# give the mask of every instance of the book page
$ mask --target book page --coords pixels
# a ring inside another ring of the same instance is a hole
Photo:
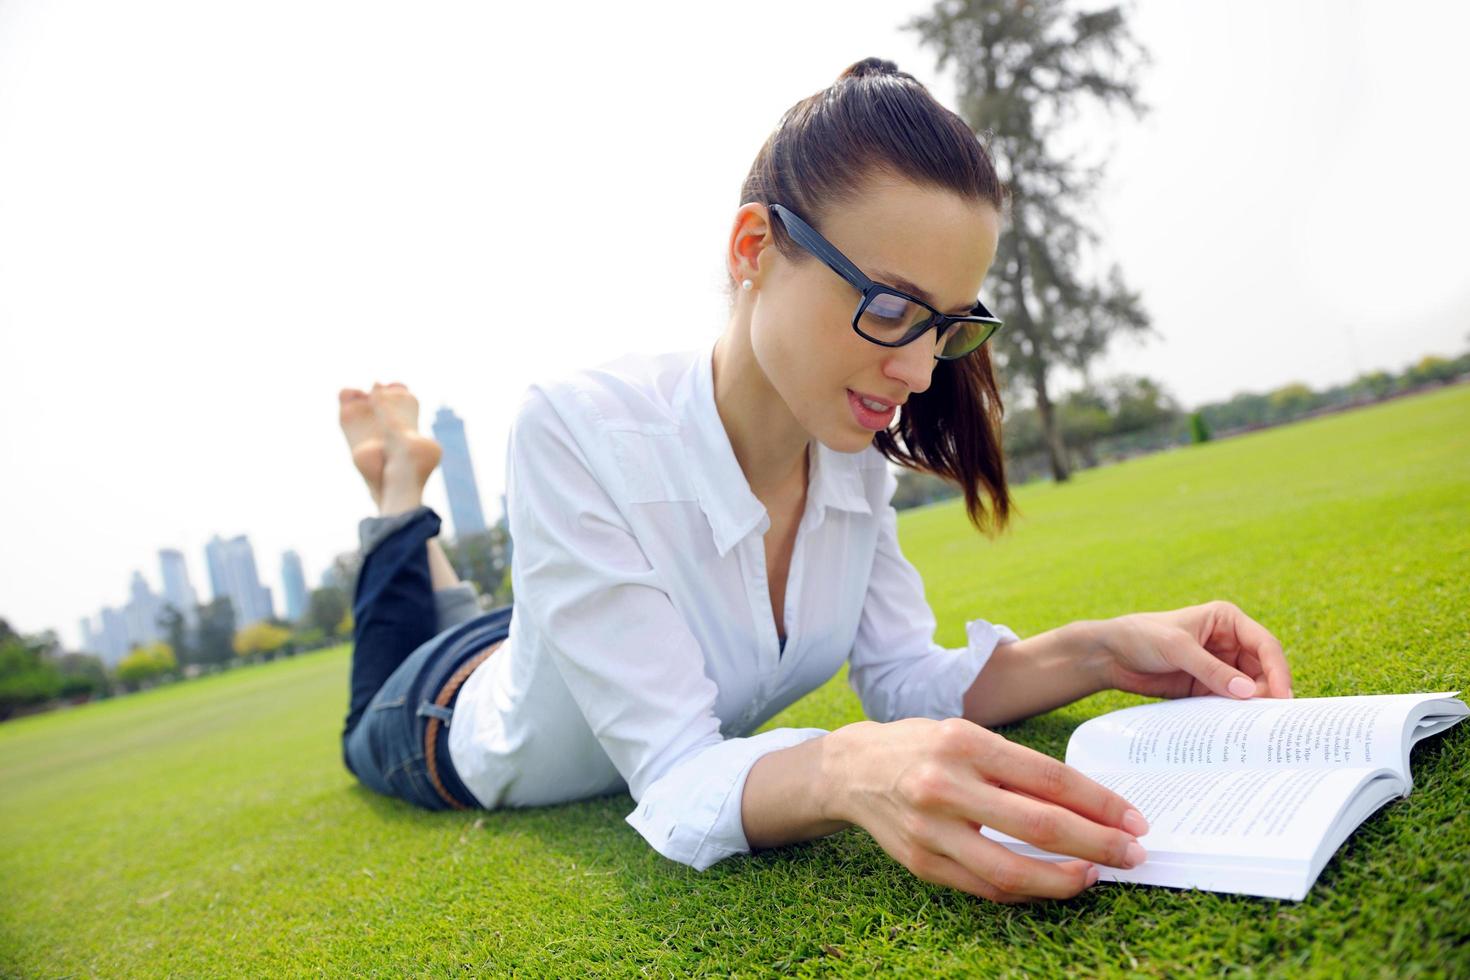
[[[1300,859],[1312,854],[1357,787],[1375,771],[1370,769],[1175,769],[1084,771],[1085,775],[1130,800],[1149,822],[1150,832],[1138,839],[1152,859],[1166,855],[1230,855]],[[987,837],[1015,840],[987,827]]]
[[[1075,730],[1068,744],[1066,762],[1082,770],[1175,767],[1244,768],[1401,767],[1404,756],[1404,731],[1407,718],[1418,705],[1452,695],[1439,693],[1283,699],[1255,698],[1243,701],[1217,696],[1194,697],[1131,707],[1089,720]]]
[[[1150,858],[1136,869],[1100,868],[1104,880],[1202,888],[1281,897],[1300,897],[1333,849],[1367,814],[1397,794],[1401,783],[1387,768],[1279,768],[1267,770],[1183,767],[1125,771],[1086,770],[1084,774],[1131,800],[1150,823],[1150,832],[1139,839]],[[1054,860],[1066,859],[984,826],[980,833],[1024,855]]]

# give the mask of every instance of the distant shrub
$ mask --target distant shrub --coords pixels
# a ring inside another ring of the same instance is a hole
[[[175,671],[178,665],[173,650],[167,643],[159,642],[145,646],[140,646],[122,658],[116,668],[116,675],[121,683],[131,686],[140,686],[143,682],[167,675]]]
[[[1211,438],[1211,432],[1201,411],[1195,411],[1190,414],[1190,431],[1192,443],[1201,443],[1208,442]]]
[[[233,649],[237,655],[246,657],[258,654],[272,655],[286,646],[293,634],[289,628],[266,622],[257,622],[238,631],[233,638]]]

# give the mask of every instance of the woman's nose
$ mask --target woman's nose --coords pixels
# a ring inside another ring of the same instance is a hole
[[[930,386],[933,368],[936,362],[934,334],[930,332],[901,347],[891,349],[884,363],[883,372],[886,376],[905,383],[911,394],[922,393]]]

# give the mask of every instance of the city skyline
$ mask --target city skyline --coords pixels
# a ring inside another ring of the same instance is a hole
[[[78,620],[79,651],[96,654],[112,667],[132,648],[168,639],[159,619],[169,605],[179,612],[190,631],[197,626],[199,599],[190,577],[186,555],[179,549],[166,547],[158,549],[160,591],[155,592],[151,581],[137,568],[132,569],[127,600],[122,607],[107,606]],[[259,580],[253,547],[245,533],[226,539],[216,533],[205,547],[204,557],[211,584],[211,600],[228,599],[233,610],[237,629],[275,617],[273,591]],[[296,622],[305,611],[304,578],[298,555],[289,550],[282,555],[282,571],[288,608],[287,621]],[[300,612],[296,616],[289,613],[292,602]],[[289,574],[293,564],[297,579],[294,583]]]
[[[129,598],[122,608],[107,606],[78,620],[78,650],[97,654],[112,665],[134,645],[150,643],[164,638],[156,620],[166,603],[181,611],[190,630],[197,626],[198,593],[193,586],[186,557],[180,548],[158,548],[160,592],[154,592],[150,580],[135,568],[129,583]],[[260,579],[255,553],[247,533],[226,539],[216,532],[205,545],[203,551],[212,599],[228,598],[235,613],[237,630],[276,615],[273,590]],[[443,448],[440,470],[448,501],[454,537],[488,530],[465,431],[465,422],[449,406],[440,407],[430,429]],[[308,610],[310,589],[304,564],[297,550],[288,548],[281,553],[279,574],[285,621],[298,623]],[[335,556],[326,563],[320,579],[323,586],[337,584],[333,571]],[[500,494],[502,514],[496,524],[504,523],[505,494]]]

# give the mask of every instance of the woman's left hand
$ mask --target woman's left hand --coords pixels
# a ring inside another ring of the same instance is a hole
[[[1135,613],[1103,621],[1104,644],[1111,655],[1107,665],[1109,684],[1116,689],[1148,696],[1174,698],[1213,694],[1240,699],[1256,696],[1292,698],[1290,671],[1279,640],[1229,601],[1218,600],[1172,611]]]

